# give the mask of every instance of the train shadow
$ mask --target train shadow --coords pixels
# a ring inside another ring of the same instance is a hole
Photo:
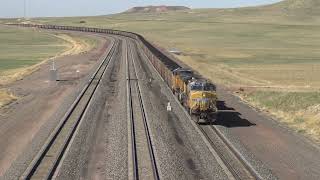
[[[225,110],[223,111],[228,110],[234,110],[236,109],[226,106],[226,105],[224,101],[217,101],[217,108],[220,110]]]
[[[55,81],[58,82],[60,84],[67,85],[71,85],[76,84],[76,79],[59,79]]]
[[[226,105],[224,101],[218,101],[217,105],[219,110],[219,112],[217,116],[215,121],[211,122],[209,121],[201,123],[198,124],[203,125],[218,125],[223,126],[228,128],[241,127],[248,127],[257,125],[255,123],[251,123],[249,120],[241,118],[241,113],[235,111],[235,109],[227,106]]]

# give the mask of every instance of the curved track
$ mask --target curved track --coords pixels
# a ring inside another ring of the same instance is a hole
[[[127,70],[126,74],[127,82],[127,111],[130,124],[129,150],[130,154],[128,159],[129,169],[128,175],[130,179],[159,179],[159,175],[152,143],[152,139],[150,136],[148,121],[148,117],[146,116],[145,107],[139,82],[139,78],[136,71],[135,62],[136,57],[134,54],[138,50],[133,48],[134,37],[129,37],[133,34],[124,34],[124,47]],[[60,125],[59,125],[41,151],[24,174],[23,179],[48,179],[52,178],[69,143],[94,93],[116,49],[119,45],[117,39],[112,46],[108,55],[94,74],[89,82],[68,112]],[[194,127],[204,136],[208,146],[216,152],[233,177],[233,179],[260,179],[253,169],[228,142],[214,127],[208,126],[200,126],[194,122],[185,110],[184,110]],[[159,53],[164,56],[158,49],[158,54],[151,50],[147,51],[142,45],[141,48],[145,51],[142,51],[146,58],[154,56],[159,57]],[[96,32],[100,29],[92,29],[87,32]],[[113,35],[122,35],[115,31]],[[176,98],[175,99],[183,110],[183,108]],[[142,37],[142,43],[147,46]],[[162,78],[158,71],[154,69],[158,74]],[[169,63],[169,60],[162,62]],[[175,61],[170,60],[170,64]],[[65,31],[67,27],[63,27]],[[72,28],[68,30],[74,30]]]
[[[141,90],[139,82],[139,78],[136,71],[135,58],[133,52],[132,45],[129,43],[126,49],[127,80],[127,97],[129,105],[128,106],[129,111],[128,117],[130,118],[131,126],[131,146],[133,179],[135,180],[142,179],[152,179],[159,180],[159,175],[152,145],[146,113],[145,114],[144,102],[141,95]]]
[[[108,52],[106,57],[99,66],[93,75],[88,83],[81,92],[71,107],[65,115],[61,122],[51,135],[41,150],[37,155],[25,172],[21,178],[22,179],[50,179],[53,177],[56,170],[74,134],[87,108],[89,103],[99,84],[111,60],[111,58],[114,54],[119,44],[119,41],[114,41],[111,46]]]
[[[233,179],[241,180],[254,179],[263,179],[259,175],[255,170],[241,155],[229,142],[215,126],[209,125],[201,125],[195,122],[198,120],[192,118],[189,114],[181,104],[176,96],[172,92],[172,95],[177,103],[184,112],[196,129],[201,133],[208,143],[213,151],[217,153],[222,162],[231,174]],[[164,80],[154,67],[155,70],[160,78],[164,81]],[[145,58],[148,58],[143,52]],[[171,91],[169,87],[167,88]]]

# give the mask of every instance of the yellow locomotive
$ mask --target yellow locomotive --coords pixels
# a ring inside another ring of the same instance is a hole
[[[217,100],[216,87],[211,83],[206,80],[199,79],[195,79],[190,82],[189,83],[187,87],[187,100],[186,107],[191,115],[195,115],[198,117],[198,121],[201,117],[201,119],[214,120],[217,112],[217,108],[216,106]]]
[[[217,99],[216,88],[213,84],[206,80],[201,78],[194,75],[193,71],[186,69],[180,68],[173,71],[172,86],[172,91],[177,95],[179,100],[192,116],[196,116],[198,121],[201,119],[210,120],[210,121],[214,120],[217,112],[217,105],[216,107]]]
[[[182,102],[185,97],[186,97],[187,93],[187,87],[188,81],[192,79],[193,77],[193,71],[187,69],[181,68],[180,68],[173,71],[173,78],[172,89],[173,93],[177,95],[180,101]]]

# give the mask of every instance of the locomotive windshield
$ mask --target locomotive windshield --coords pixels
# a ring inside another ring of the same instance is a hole
[[[191,85],[191,90],[194,91],[202,91],[203,90],[203,86],[200,84],[194,84],[196,85]]]
[[[193,72],[191,71],[182,71],[181,70],[180,75],[185,76],[192,76],[193,74]]]
[[[193,91],[215,91],[216,89],[214,85],[212,84],[195,83],[194,83],[192,85],[191,83],[190,89]]]
[[[215,91],[216,89],[216,87],[212,84],[206,84],[204,87],[204,91]]]

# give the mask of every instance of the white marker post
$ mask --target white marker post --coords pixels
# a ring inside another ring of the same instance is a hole
[[[167,110],[168,111],[172,111],[171,103],[169,102],[168,101]]]
[[[52,59],[52,68],[50,70],[50,81],[57,81],[58,79],[57,68],[56,70],[54,59]]]
[[[80,76],[80,70],[76,70],[77,77],[79,80]]]

